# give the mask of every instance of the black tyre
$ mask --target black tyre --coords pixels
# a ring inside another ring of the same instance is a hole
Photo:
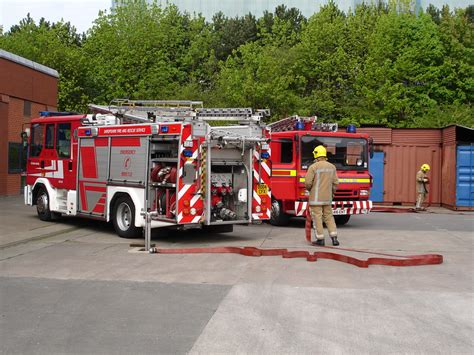
[[[349,222],[350,218],[351,215],[337,215],[339,216],[334,216],[336,225],[341,226],[347,224]]]
[[[132,200],[129,196],[121,196],[117,198],[114,204],[112,216],[112,222],[115,230],[118,235],[123,238],[137,238],[142,236],[142,229],[135,227],[135,207]]]
[[[277,226],[283,226],[288,225],[290,217],[290,216],[284,213],[283,211],[281,202],[277,200],[272,200],[270,224]]]
[[[49,196],[47,192],[44,188],[41,187],[38,191],[36,197],[36,204],[38,217],[43,221],[51,221],[53,220],[55,216],[50,210],[50,203]]]

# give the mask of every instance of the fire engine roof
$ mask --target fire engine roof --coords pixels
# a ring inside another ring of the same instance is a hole
[[[310,131],[305,130],[299,131],[292,130],[290,131],[273,132],[271,136],[294,136],[295,134],[301,136],[309,135],[314,136],[331,136],[335,137],[356,138],[367,138],[370,136],[365,133],[349,133],[341,131],[333,132],[318,131],[314,130]]]
[[[64,122],[79,121],[85,117],[87,116],[83,114],[81,115],[69,115],[63,116],[43,117],[35,118],[31,120],[31,124],[38,123],[51,123]]]

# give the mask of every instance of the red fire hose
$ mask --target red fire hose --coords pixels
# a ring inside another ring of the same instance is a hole
[[[405,256],[352,249],[348,248],[324,247],[323,248],[370,254],[383,256],[385,257],[371,257],[367,259],[359,259],[354,257],[333,252],[319,251],[312,252],[308,251],[290,251],[286,249],[263,249],[252,247],[217,247],[195,248],[158,248],[154,247],[149,250],[150,253],[165,254],[239,254],[245,256],[255,257],[266,256],[280,256],[283,258],[304,258],[309,262],[314,262],[320,259],[328,259],[346,263],[362,268],[366,268],[370,265],[401,266],[412,266],[442,264],[444,256],[437,254],[409,255]],[[310,214],[308,210],[305,228],[307,242],[311,242],[311,231],[312,227]]]
[[[395,213],[417,213],[417,211],[413,208],[402,208],[390,207],[376,206],[372,208],[371,212],[376,212]]]
[[[403,266],[412,266],[425,265],[440,264],[444,261],[442,255],[434,254],[417,255],[403,256],[391,255],[395,258],[390,258],[374,257],[366,259],[361,259],[333,252],[328,252],[290,251],[283,249],[263,249],[252,247],[225,247],[166,249],[154,247],[150,249],[150,253],[165,254],[224,254],[229,253],[255,257],[266,256],[280,256],[283,258],[304,258],[309,262],[314,262],[320,259],[328,259],[342,262],[357,266],[357,267],[366,268],[370,265]],[[344,250],[362,252],[354,249],[341,249]],[[366,252],[369,253],[383,255],[390,255],[378,253]]]

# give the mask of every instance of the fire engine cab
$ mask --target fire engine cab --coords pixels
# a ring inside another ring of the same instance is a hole
[[[36,206],[39,219],[52,220],[62,215],[87,217],[112,222],[118,235],[122,237],[136,237],[145,226],[145,234],[158,227],[199,228],[225,225],[225,231],[230,231],[233,224],[244,224],[269,219],[271,196],[269,187],[271,174],[269,132],[262,123],[264,117],[269,115],[268,110],[253,110],[248,108],[226,109],[202,108],[202,102],[190,101],[148,101],[114,100],[110,106],[89,105],[93,115],[60,115],[44,112],[42,116],[32,120],[29,134],[30,140],[24,203]],[[234,125],[210,126],[208,120],[219,122],[234,121]]]
[[[369,199],[370,189],[372,185],[372,178],[368,171],[369,157],[372,153],[368,135],[356,133],[356,126],[348,126],[347,132],[338,132],[338,127],[336,123],[318,123],[316,117],[303,117],[294,116],[269,124],[271,132],[272,166],[272,216],[270,222],[275,225],[286,225],[291,216],[306,216],[308,193],[305,189],[304,182],[307,169],[314,161],[312,150],[319,145],[327,147],[328,161],[336,166],[339,182],[332,205],[336,223],[341,225],[347,223],[353,214],[368,214],[372,208],[372,203]]]

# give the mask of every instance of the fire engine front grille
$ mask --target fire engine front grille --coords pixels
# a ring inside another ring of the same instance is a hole
[[[352,198],[358,195],[356,190],[337,190],[334,197],[335,200],[341,200],[349,198]]]

